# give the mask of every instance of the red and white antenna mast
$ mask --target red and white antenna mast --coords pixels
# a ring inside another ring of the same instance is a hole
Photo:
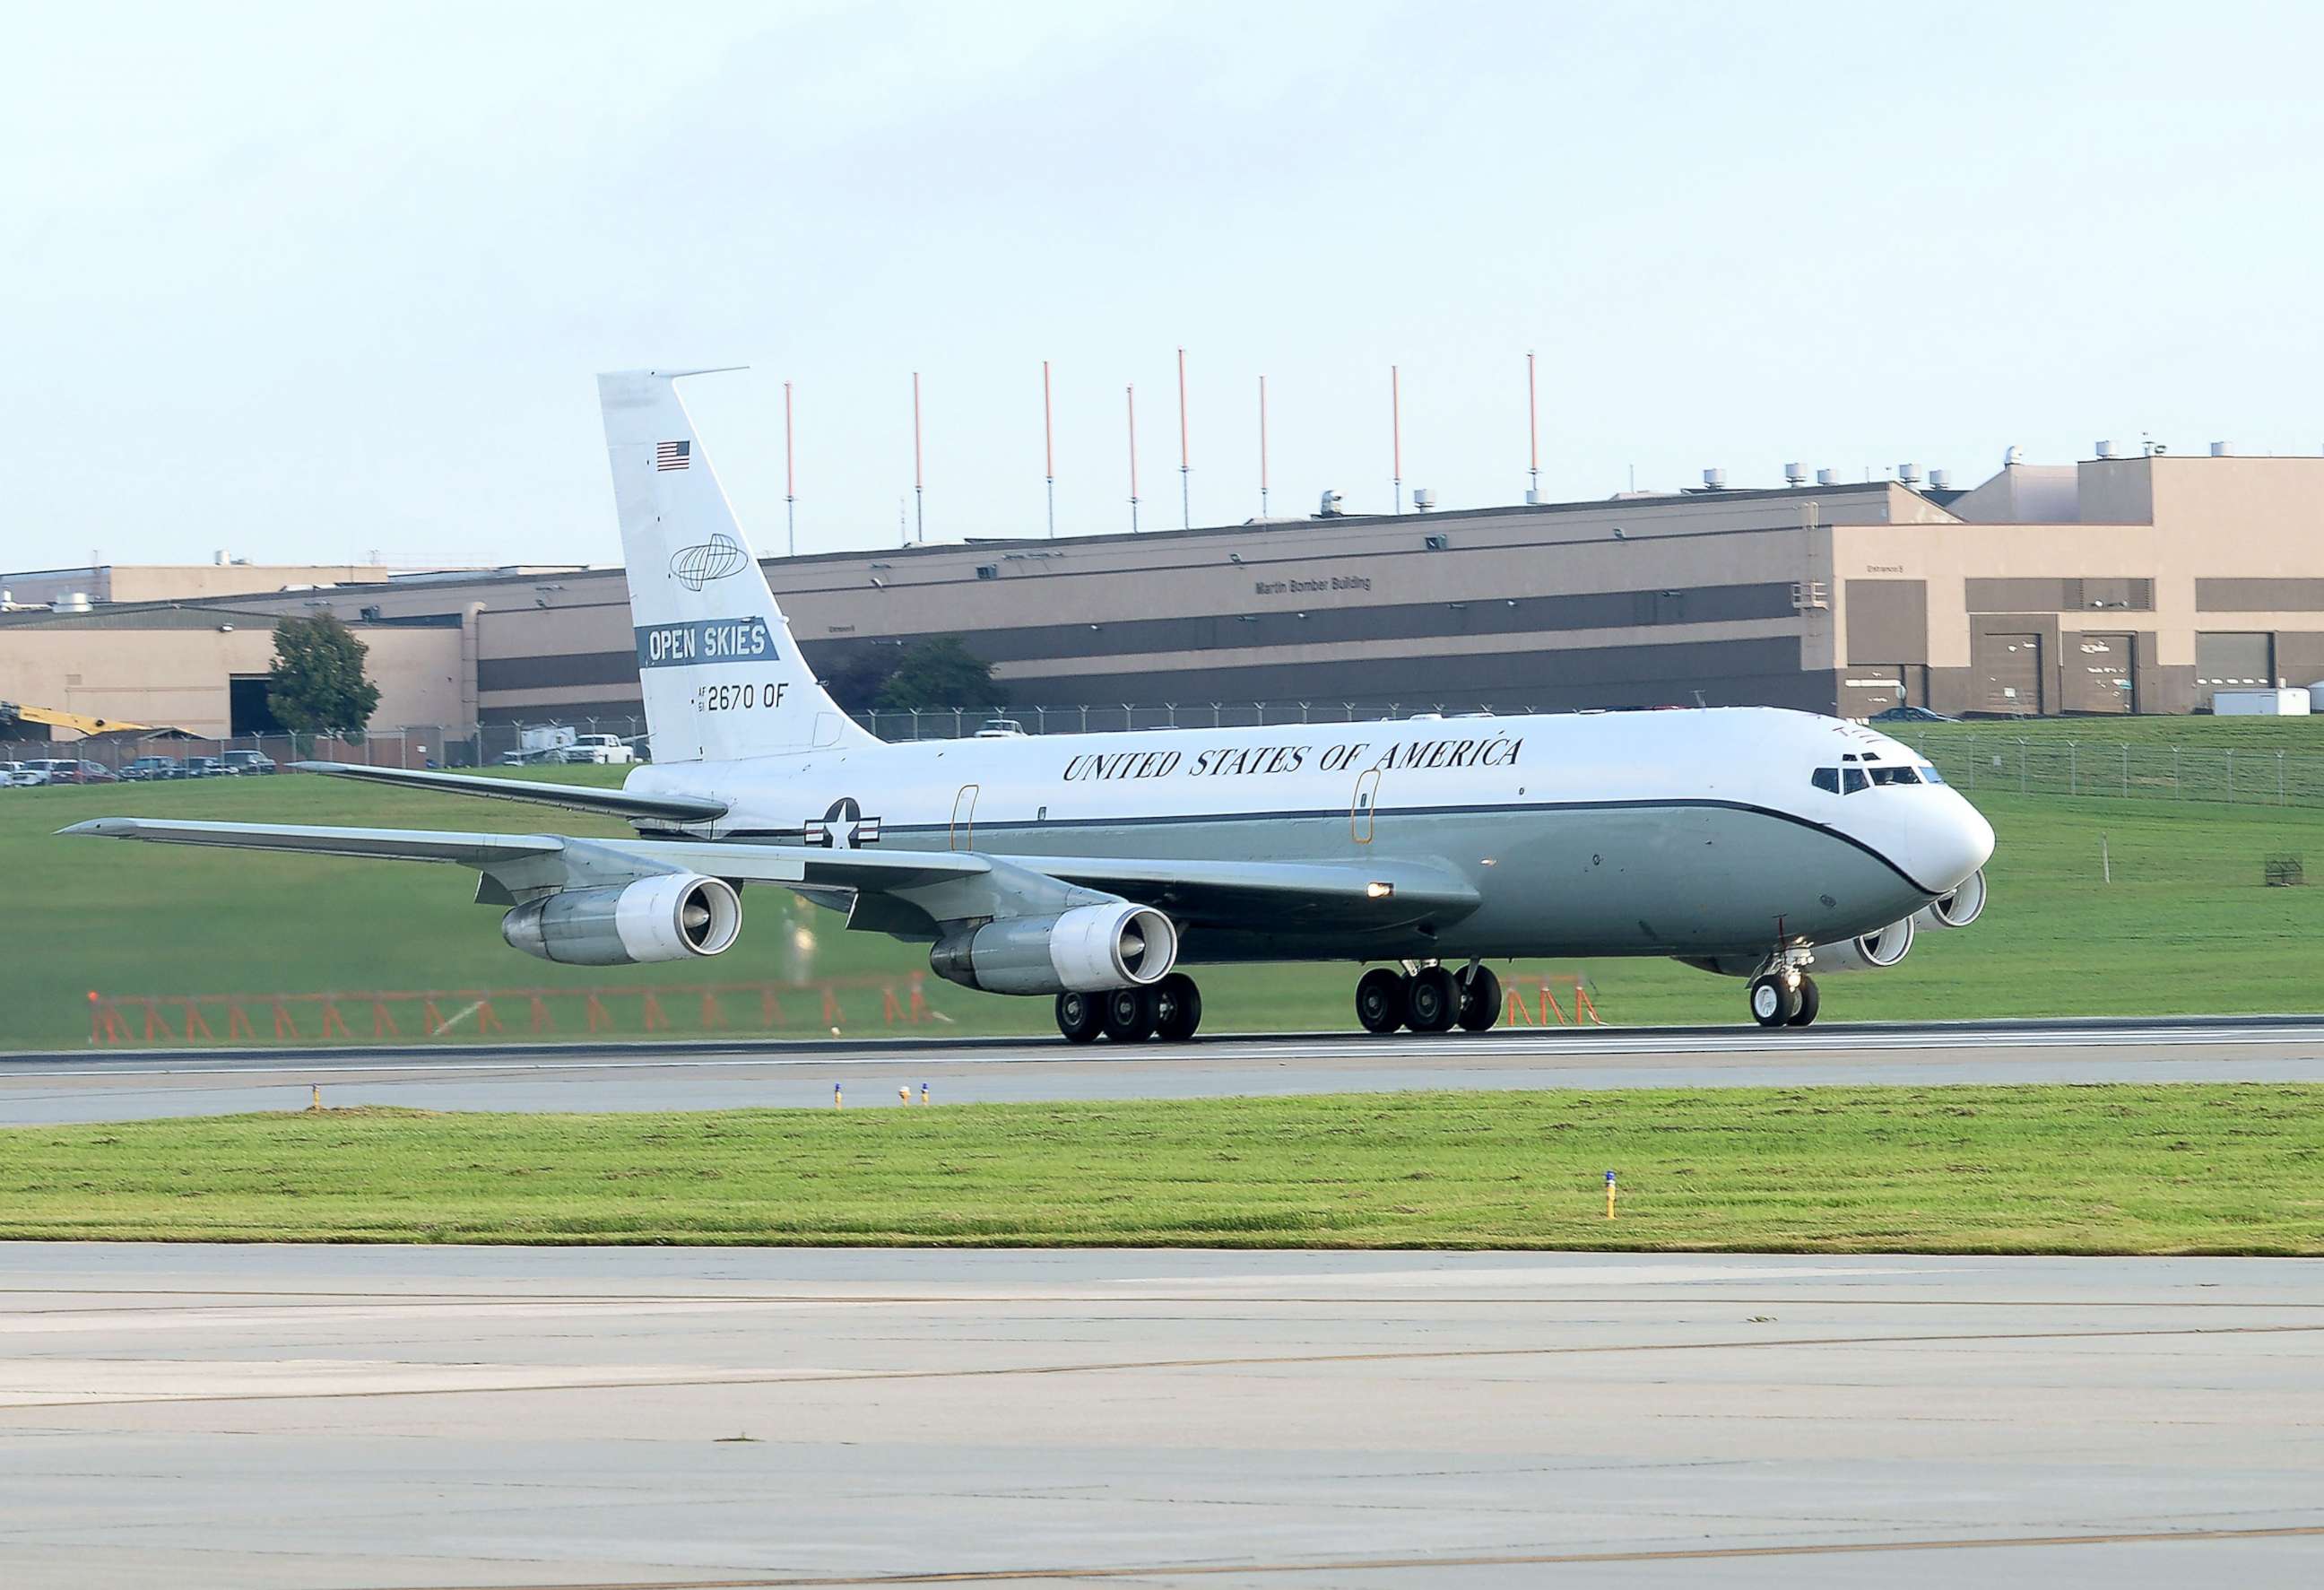
[[[1045,464],[1047,501],[1047,530],[1050,539],[1055,538],[1054,456],[1054,439],[1051,393],[1050,362],[1045,359],[1042,363],[1042,375],[1045,439]]]
[[[1177,351],[1178,401],[1181,436],[1182,515],[1182,529],[1191,529],[1190,490],[1190,458],[1188,439],[1187,404],[1185,349],[1181,347]]]
[[[1266,378],[1262,373],[1258,378],[1259,407],[1259,489],[1261,500],[1261,519],[1267,518],[1268,490],[1268,439],[1266,391]]]
[[[787,543],[787,555],[796,557],[795,491],[795,461],[792,417],[792,383],[787,380],[784,384],[785,406]]]
[[[1135,421],[1134,384],[1126,387],[1128,422],[1130,517],[1133,534],[1139,531],[1138,514],[1139,498],[1137,467],[1137,444]]]
[[[1537,427],[1537,407],[1536,376],[1536,355],[1529,350],[1526,356],[1527,379],[1530,489],[1526,499],[1530,505],[1540,504]]]
[[[1394,512],[1399,515],[1402,512],[1400,433],[1400,390],[1398,367],[1391,365],[1392,472],[1395,505]]]
[[[915,515],[916,541],[925,543],[924,504],[921,429],[920,377],[916,370],[912,376],[913,405],[913,446],[915,464]]]

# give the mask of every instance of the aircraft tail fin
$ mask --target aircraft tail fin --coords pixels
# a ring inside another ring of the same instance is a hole
[[[634,639],[654,759],[659,763],[734,759],[877,742],[833,703],[805,663],[674,387],[678,377],[714,372],[639,370],[600,374],[598,382],[631,599]]]

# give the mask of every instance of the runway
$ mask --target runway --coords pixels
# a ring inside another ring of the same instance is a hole
[[[412,1050],[99,1052],[0,1058],[0,1126],[199,1115],[304,1107],[320,1085],[327,1105],[381,1104],[430,1109],[585,1112],[831,1105],[835,1084],[854,1106],[894,1104],[899,1086],[937,1103],[1236,1095],[1372,1090],[2135,1081],[2324,1081],[2324,1018],[2232,1018],[1839,1025],[1770,1032],[1750,1028],[1624,1029],[1376,1037],[1359,1034],[1217,1036],[1185,1046],[1072,1047],[1058,1040],[810,1040],[752,1044],[511,1046]]]
[[[12,1590],[106,1586],[845,1585],[899,1582],[1512,1588],[1565,1573],[1615,1586],[2015,1583],[2312,1585],[2324,1577],[2324,1267],[2292,1261],[725,1250],[373,1249],[62,1244],[0,1246],[0,1560]]]

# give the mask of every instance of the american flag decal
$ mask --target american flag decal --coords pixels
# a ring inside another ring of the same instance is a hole
[[[656,469],[663,471],[687,469],[690,463],[690,440],[658,442],[656,448]]]

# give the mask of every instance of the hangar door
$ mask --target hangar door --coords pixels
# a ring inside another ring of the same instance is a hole
[[[1977,711],[2014,716],[2039,715],[2043,712],[2041,635],[2033,633],[1977,633],[1972,639],[1972,672],[1977,683],[1973,697]]]
[[[2086,633],[2061,638],[2069,652],[2064,680],[2065,709],[2075,713],[2135,713],[2135,635],[2126,633]]]

